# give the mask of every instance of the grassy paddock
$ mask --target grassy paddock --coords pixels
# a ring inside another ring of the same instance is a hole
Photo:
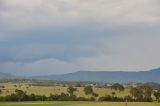
[[[8,95],[12,93],[14,93],[15,89],[23,90],[24,91],[28,94],[32,94],[33,93],[37,95],[42,95],[49,96],[52,92],[52,94],[56,94],[67,93],[67,89],[68,87],[52,86],[32,86],[28,87],[27,84],[23,83],[19,84],[22,86],[18,86],[20,85],[16,83],[4,83],[0,85],[6,86],[5,87],[5,91],[4,89],[2,94],[0,94],[0,96],[4,96]],[[100,98],[101,97],[104,96],[108,94],[108,95],[112,95],[112,93],[113,91],[116,92],[116,96],[121,97],[123,97],[129,95],[129,89],[125,89],[125,91],[121,92],[120,92],[112,90],[109,88],[105,89],[107,88],[94,88],[94,92],[98,94]],[[84,90],[83,92],[84,87],[77,87],[76,96],[81,97],[89,97],[85,95]],[[14,86],[15,84],[16,86],[16,87]]]
[[[123,102],[0,102],[0,106],[125,106],[125,103]],[[141,102],[130,102],[129,101],[128,106],[160,106],[160,103],[153,102],[149,103],[143,102],[139,103]]]

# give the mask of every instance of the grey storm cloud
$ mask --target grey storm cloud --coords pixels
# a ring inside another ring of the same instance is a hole
[[[64,73],[81,70],[132,70],[143,70],[158,67],[160,62],[158,58],[160,41],[160,14],[159,12],[160,8],[159,4],[160,4],[159,0],[87,0],[0,0],[0,67],[3,72],[14,73],[18,73],[28,75],[60,73]]]

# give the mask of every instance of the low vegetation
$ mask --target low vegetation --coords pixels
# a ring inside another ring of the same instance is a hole
[[[127,84],[122,84],[114,83],[116,84],[107,83],[109,84],[103,83],[99,83],[83,82],[79,82],[72,84],[68,82],[65,85],[60,83],[54,83],[54,86],[37,86],[33,85],[36,84],[34,80],[34,82],[25,81],[20,83],[8,82],[3,82],[0,86],[0,101],[117,101],[127,101],[125,100],[132,102],[145,102],[160,101],[160,90],[158,89],[154,89],[153,87],[146,84],[133,84],[135,85]]]

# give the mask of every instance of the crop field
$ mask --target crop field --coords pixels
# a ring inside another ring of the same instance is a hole
[[[125,103],[123,102],[0,102],[0,106],[125,106]],[[142,102],[143,103],[135,102],[130,102],[129,101],[128,106],[160,106],[160,103],[152,102],[154,103],[150,103]]]

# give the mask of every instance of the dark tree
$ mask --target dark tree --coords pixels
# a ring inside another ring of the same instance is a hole
[[[93,92],[92,95],[92,96],[96,97],[100,96],[98,94]]]
[[[93,95],[94,92],[92,86],[86,86],[85,88],[84,86],[84,91],[86,95]]]
[[[160,102],[160,90],[156,91],[155,90],[154,95],[155,97],[158,102]]]
[[[74,95],[74,92],[77,91],[77,88],[69,87],[68,86],[67,90],[70,96]]]
[[[17,101],[22,101],[26,100],[27,95],[26,94],[24,91],[20,90],[17,90],[16,88],[15,93],[15,97],[19,100]]]
[[[153,90],[150,86],[142,85],[137,88],[140,89],[142,92],[144,101],[152,101],[152,96],[151,98],[153,91]]]
[[[81,87],[81,84],[76,84],[76,87]]]
[[[3,93],[1,89],[0,90],[0,95]]]
[[[117,91],[118,90],[120,92],[125,90],[124,86],[118,83],[114,84],[111,86],[111,89],[113,89]]]
[[[136,88],[131,88],[130,93],[133,98],[134,99],[140,101],[141,101],[142,97],[143,99],[142,91],[140,89]]]
[[[112,92],[112,96],[114,97],[116,93],[114,92]]]
[[[135,99],[137,101],[144,101],[148,102],[152,101],[152,97],[151,96],[153,91],[151,87],[142,85],[134,88],[131,88],[130,93],[132,95],[133,99]]]

